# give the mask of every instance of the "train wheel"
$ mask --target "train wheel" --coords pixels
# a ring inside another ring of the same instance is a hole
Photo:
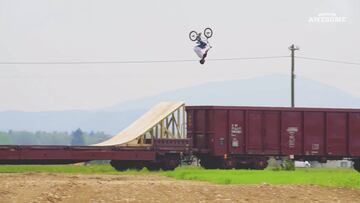
[[[203,159],[200,160],[200,164],[202,168],[203,167],[205,169],[213,169],[216,167],[212,167],[214,166],[210,163],[209,162],[209,161],[203,158]]]
[[[360,171],[360,159],[356,159],[355,161],[354,159],[354,166],[353,164],[354,169],[358,171],[359,173]]]
[[[142,170],[144,168],[144,164],[141,162],[138,162],[134,163],[132,168],[138,171]]]
[[[156,171],[160,170],[160,164],[159,163],[149,162],[150,163],[146,163],[146,168],[150,171]]]
[[[201,158],[200,163],[201,166],[205,169],[215,169],[219,168],[219,163],[218,163],[219,161],[217,159],[213,158]]]
[[[131,167],[129,162],[125,161],[111,160],[110,163],[110,165],[114,168],[119,171],[124,171],[130,169]]]
[[[254,160],[252,164],[251,169],[260,170],[261,170],[265,169],[268,165],[268,163],[266,159],[256,159],[258,160]]]
[[[221,160],[221,169],[232,169],[236,167],[236,163],[235,160],[231,159],[225,159]]]
[[[180,158],[176,156],[165,156],[161,162],[160,166],[162,170],[166,171],[171,170],[173,170],[180,165]]]
[[[235,165],[235,169],[250,169],[251,168],[251,164],[247,163],[246,164],[242,163],[239,163]]]

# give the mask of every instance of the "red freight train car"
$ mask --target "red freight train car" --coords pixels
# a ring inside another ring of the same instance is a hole
[[[360,110],[346,109],[302,108],[248,107],[208,106],[187,106],[187,133],[188,137],[193,139],[193,149],[195,154],[200,160],[201,165],[206,168],[243,168],[262,169],[267,166],[267,160],[269,156],[281,157],[288,156],[293,159],[298,160],[316,160],[322,162],[329,160],[336,160],[346,158],[353,160],[355,169],[360,171]]]
[[[191,140],[187,139],[163,139],[153,139],[152,144],[141,146],[71,146],[49,145],[0,145],[0,164],[64,164],[75,163],[94,160],[111,160],[110,163],[116,170],[139,169],[145,167],[151,170],[159,170],[160,168],[164,170],[172,170],[177,167],[180,163],[181,156],[191,152]]]

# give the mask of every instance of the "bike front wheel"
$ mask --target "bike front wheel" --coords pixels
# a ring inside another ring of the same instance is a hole
[[[211,38],[213,34],[213,30],[210,28],[206,28],[205,30],[204,28],[204,33],[205,37],[210,38]]]

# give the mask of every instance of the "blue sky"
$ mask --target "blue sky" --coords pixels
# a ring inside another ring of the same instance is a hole
[[[79,0],[75,1],[19,0],[0,0],[0,61],[101,61],[144,60],[197,59],[192,49],[194,45],[188,38],[188,31],[193,30],[201,30],[208,26],[214,28],[214,36],[211,40],[213,47],[208,58],[220,58],[289,55],[288,45],[295,43],[302,49],[296,53],[303,56],[360,62],[360,2],[355,0],[350,1],[322,0],[288,1],[284,0],[266,1],[198,1],[153,1]],[[44,111],[49,110],[84,109],[98,109],[121,102],[153,95],[163,92],[213,81],[241,79],[246,79],[271,74],[288,74],[290,70],[290,60],[286,58],[269,60],[247,61],[208,62],[204,67],[195,62],[154,64],[106,64],[84,65],[0,65],[0,91],[2,95],[0,102],[0,110]],[[297,75],[336,87],[356,97],[360,97],[360,66],[356,66],[308,61],[297,59],[296,64]],[[310,23],[308,19],[322,13],[334,13],[338,16],[346,17],[346,22],[338,23]]]

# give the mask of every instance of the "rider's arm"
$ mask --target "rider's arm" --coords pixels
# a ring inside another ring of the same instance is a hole
[[[208,43],[202,40],[199,40],[198,43],[200,46],[205,47],[206,47],[207,44]]]

